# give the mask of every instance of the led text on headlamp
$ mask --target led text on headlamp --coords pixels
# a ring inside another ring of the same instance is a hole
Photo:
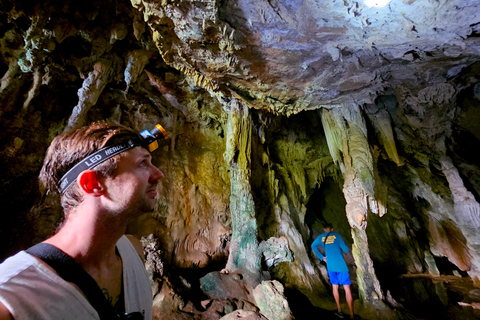
[[[138,146],[146,147],[145,148],[152,152],[158,148],[158,141],[166,139],[168,137],[167,133],[161,125],[157,124],[151,131],[145,130],[140,133],[140,137],[129,138],[117,144],[103,148],[86,157],[78,163],[61,178],[59,182],[59,190],[62,195],[68,187],[76,180],[79,174],[85,170],[88,170],[93,168],[107,160],[123,152]]]

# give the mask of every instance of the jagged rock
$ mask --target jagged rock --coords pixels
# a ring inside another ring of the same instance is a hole
[[[170,319],[171,315],[174,314],[185,307],[186,303],[182,298],[182,297],[177,294],[175,290],[172,286],[170,282],[164,281],[160,290],[155,296],[153,302],[153,313],[157,319]]]
[[[285,320],[290,320],[294,318],[291,313],[289,305],[284,295],[284,290],[282,285],[278,281],[274,280],[272,281],[264,281],[255,288],[252,293],[256,303],[259,308],[261,313],[268,319]]]
[[[251,284],[244,279],[244,275],[240,273],[229,273],[211,272],[200,279],[200,286],[203,292],[211,299],[230,299],[235,298],[239,300],[251,300],[251,291],[253,288]]]
[[[262,241],[259,246],[259,249],[262,253],[265,260],[267,266],[270,267],[275,266],[282,262],[292,262],[294,258],[292,252],[289,247],[288,243],[288,239],[286,237],[276,238],[271,237],[266,241]]]
[[[153,234],[151,234],[147,237],[142,237],[141,240],[144,249],[145,257],[145,267],[149,275],[152,286],[153,295],[155,296],[158,291],[162,276],[164,275],[163,264],[161,257],[161,251],[159,247],[158,239],[154,238]]]

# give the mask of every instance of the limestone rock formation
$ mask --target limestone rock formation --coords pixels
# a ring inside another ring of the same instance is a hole
[[[356,309],[364,319],[474,319],[480,317],[480,170],[477,152],[480,147],[480,2],[476,0],[376,0],[286,1],[244,0],[222,1],[155,0],[53,1],[0,0],[0,199],[2,203],[0,231],[0,260],[51,235],[63,217],[57,199],[39,188],[37,178],[48,143],[62,131],[98,120],[118,121],[141,131],[161,122],[170,137],[152,159],[164,173],[155,210],[132,223],[128,231],[143,239],[152,285],[157,319],[288,319],[308,319],[314,313],[327,319],[335,308],[325,268],[310,250],[310,244],[329,221],[343,237],[351,250],[345,257],[350,269]],[[201,283],[215,275],[220,279],[204,293]],[[261,287],[264,299],[253,296]]]
[[[221,318],[221,320],[234,320],[238,319],[249,320],[262,320],[266,318],[251,311],[246,311],[242,309],[239,309]]]

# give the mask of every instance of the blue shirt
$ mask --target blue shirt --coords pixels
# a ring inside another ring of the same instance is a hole
[[[342,251],[346,253],[348,252],[348,248],[345,243],[340,234],[336,232],[324,232],[315,239],[311,246],[317,256],[322,261],[324,256],[323,256],[318,249],[319,245],[325,248],[325,252],[327,267],[328,272],[347,272],[349,271],[342,254]],[[328,233],[328,237],[325,241],[325,239]]]

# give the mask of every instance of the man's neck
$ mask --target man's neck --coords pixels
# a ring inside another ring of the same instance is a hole
[[[105,214],[89,210],[84,207],[80,207],[74,212],[70,213],[67,220],[64,225],[57,234],[44,242],[54,245],[72,257],[85,268],[86,267],[100,268],[102,264],[109,260],[114,259],[116,255],[115,247],[118,240],[125,232],[127,226],[114,218],[110,218]]]
[[[95,281],[109,302],[114,305],[121,296],[122,290],[122,281],[123,263],[121,258],[116,250],[116,244],[119,239],[125,232],[126,226],[112,215],[95,211],[93,206],[89,210],[84,206],[69,215],[67,220],[58,233],[44,242],[53,245],[72,257]]]

